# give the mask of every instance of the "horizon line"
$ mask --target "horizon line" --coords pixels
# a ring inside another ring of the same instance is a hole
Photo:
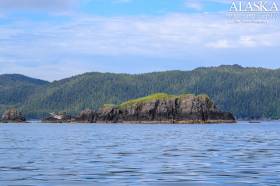
[[[49,81],[49,80],[33,77],[26,74],[14,73],[4,73],[0,74],[0,76],[9,75],[18,75],[23,76],[29,78],[45,81],[49,82],[50,83],[57,81],[60,81],[66,79],[72,78],[74,77],[92,73],[110,74],[123,75],[141,75],[153,73],[171,72],[174,71],[184,72],[188,72],[196,70],[203,68],[211,68],[230,67],[237,67],[246,69],[257,69],[272,70],[276,70],[280,69],[280,67],[271,68],[267,67],[257,66],[243,66],[238,64],[226,65],[225,65],[221,64],[223,65],[211,66],[204,66],[198,67],[188,70],[182,70],[178,69],[157,71],[143,72],[135,73],[123,72],[119,72],[101,71],[90,71],[77,74],[67,77],[55,80]]]

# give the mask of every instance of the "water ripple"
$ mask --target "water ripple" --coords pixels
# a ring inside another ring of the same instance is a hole
[[[0,126],[0,185],[26,185],[30,186],[44,185],[48,186],[57,185],[92,185],[96,186],[111,185],[142,185],[146,186],[155,185],[165,186],[172,185],[203,185],[207,186],[226,185],[278,185],[280,181],[280,124],[276,123],[264,124],[257,125],[240,124],[236,125],[102,125],[67,125],[29,124],[20,126],[4,124]]]

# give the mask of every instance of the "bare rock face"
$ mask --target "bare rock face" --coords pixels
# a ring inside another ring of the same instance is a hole
[[[23,116],[21,112],[20,112],[15,109],[8,109],[10,110],[6,110],[2,116],[2,120],[0,121],[5,122],[19,123],[27,121],[26,120],[24,116]]]
[[[175,100],[175,113],[174,118],[175,122],[190,121],[206,123],[211,122],[209,123],[222,122],[235,122],[235,118],[234,117],[231,113],[220,111],[217,107],[208,96],[203,96],[185,95],[187,96],[182,96],[182,97]]]
[[[131,101],[127,103],[115,106],[105,107],[101,108],[98,112],[89,110],[83,111],[80,115],[78,121],[81,121],[93,123],[97,122],[98,123],[235,123],[235,118],[231,113],[220,111],[207,95],[197,96],[189,94],[185,95],[177,96],[173,96],[162,94],[154,96],[153,94],[149,99],[143,98],[145,99],[140,98],[139,101]]]
[[[50,117],[42,121],[46,122],[62,123],[67,122],[94,123],[187,123],[235,123],[235,119],[232,113],[220,111],[208,96],[203,95],[197,96],[190,94],[176,96],[160,93],[145,97],[128,101],[119,105],[108,105],[104,106],[97,111],[88,109],[81,112],[79,116],[75,117],[70,116],[65,113],[52,113]]]
[[[82,111],[79,116],[75,118],[75,121],[79,122],[90,123],[95,123],[97,119],[97,115],[95,111],[93,110],[87,109],[83,111]]]
[[[142,122],[175,123],[196,123],[235,122],[235,119],[232,114],[220,111],[215,105],[207,96],[182,95],[184,96],[175,97],[166,99],[156,99],[150,102],[145,102],[133,104],[123,109],[119,112],[124,114],[118,117],[123,121],[138,121]]]
[[[100,109],[99,110],[96,114],[97,122],[102,123],[115,123],[119,122],[121,118],[119,118],[123,115],[121,110],[113,106],[114,107],[103,107]]]

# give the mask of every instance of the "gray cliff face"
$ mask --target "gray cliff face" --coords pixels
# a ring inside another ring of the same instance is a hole
[[[23,116],[21,112],[20,112],[15,109],[8,109],[10,110],[6,110],[2,116],[1,121],[2,122],[13,122],[18,123],[27,121],[26,120],[24,116]]]
[[[146,102],[141,102],[132,104],[128,106],[122,107],[121,106],[113,107],[102,108],[97,112],[88,110],[81,112],[80,116],[77,117],[77,121],[81,121],[93,123],[97,122],[112,123],[124,122],[141,123],[141,122],[146,123],[152,122],[161,123],[213,123],[226,122],[231,123],[235,122],[234,116],[230,113],[220,111],[210,99],[206,96],[183,95],[185,96],[167,99],[157,99]]]
[[[117,123],[121,121],[124,116],[123,111],[117,108],[113,108],[115,107],[111,108],[101,108],[96,114],[97,122],[115,123]]]
[[[88,109],[87,109],[83,111],[82,111],[78,117],[77,116],[75,120],[80,122],[89,123],[95,123],[97,120],[97,115],[96,111]]]

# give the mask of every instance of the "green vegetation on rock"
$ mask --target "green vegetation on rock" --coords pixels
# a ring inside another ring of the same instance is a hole
[[[136,104],[144,103],[153,101],[157,100],[161,100],[175,98],[177,97],[175,96],[164,93],[154,93],[156,94],[151,94],[151,95],[135,99],[132,99],[120,104],[119,106],[122,108],[132,106]]]
[[[147,96],[134,99],[129,100],[118,105],[117,106],[117,107],[122,109],[124,108],[133,107],[140,104],[147,103],[160,100],[166,100],[177,99],[181,99],[190,96],[194,96],[193,94],[183,94],[176,96],[178,95],[173,95],[165,93],[155,93]],[[203,94],[196,96],[199,99],[206,99],[206,101],[211,101],[208,95],[204,94]]]

